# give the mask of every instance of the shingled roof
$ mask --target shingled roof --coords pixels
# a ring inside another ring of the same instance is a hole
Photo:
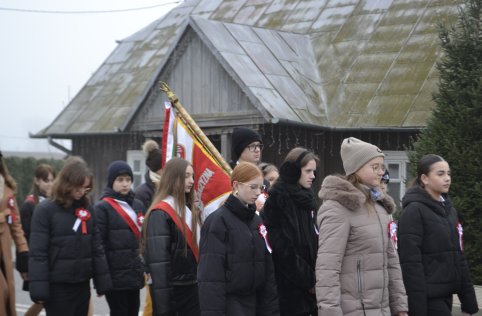
[[[122,41],[57,118],[36,136],[64,136],[89,133],[94,134],[124,131],[153,86],[172,52],[187,27],[191,27],[216,57],[225,65],[226,71],[235,73],[243,89],[264,108],[263,117],[267,122],[278,119],[324,126],[352,128],[367,127],[423,127],[434,106],[431,95],[436,89],[437,77],[435,63],[440,54],[437,29],[437,22],[455,22],[460,1],[448,0],[204,0],[196,0],[183,3],[158,20]]]

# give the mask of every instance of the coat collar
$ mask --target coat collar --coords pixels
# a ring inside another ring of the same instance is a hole
[[[331,200],[336,201],[346,208],[352,211],[355,211],[363,207],[366,202],[366,195],[348,181],[339,176],[327,176],[324,180],[318,195],[322,201]],[[381,200],[379,201],[385,208],[390,215],[395,209],[395,204],[392,198],[388,195],[383,195]]]

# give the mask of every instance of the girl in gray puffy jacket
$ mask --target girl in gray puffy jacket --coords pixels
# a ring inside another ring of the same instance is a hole
[[[391,221],[390,213],[394,210],[393,200],[377,190],[385,170],[384,163],[384,155],[380,149],[373,145],[351,137],[344,140],[341,147],[341,155],[346,176],[327,176],[323,182],[319,195],[323,202],[318,212],[319,238],[319,246],[316,265],[316,292],[319,316],[343,315],[356,316],[388,316],[392,315],[406,316],[408,311],[407,300],[403,283],[398,256],[396,252],[396,241],[393,229],[395,223]]]

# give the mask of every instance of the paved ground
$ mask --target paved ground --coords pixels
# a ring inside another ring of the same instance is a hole
[[[16,290],[17,302],[16,307],[18,316],[23,316],[27,310],[31,303],[28,293],[20,290],[22,288],[21,284],[22,284],[18,273],[15,273],[16,285]],[[94,307],[94,316],[109,316],[109,310],[106,302],[104,297],[100,298],[97,297],[94,291],[92,291],[92,295]],[[454,296],[453,316],[461,316],[460,305],[457,296]],[[475,286],[476,293],[479,306],[482,310],[482,286]],[[141,290],[141,311],[144,305],[145,297],[145,290]],[[480,311],[475,315],[482,316],[482,311]],[[39,315],[45,316],[44,312]],[[140,311],[139,316],[143,315]]]

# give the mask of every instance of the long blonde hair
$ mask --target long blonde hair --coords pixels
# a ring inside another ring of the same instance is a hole
[[[148,212],[145,217],[143,232],[143,239],[145,240],[147,236],[146,233],[147,224],[151,212],[159,202],[170,196],[174,197],[175,204],[174,206],[176,213],[184,224],[186,223],[186,212],[185,207],[187,206],[191,209],[192,215],[191,219],[192,235],[192,240],[197,246],[197,226],[201,224],[200,213],[195,204],[195,193],[194,186],[189,193],[185,193],[185,186],[186,170],[188,166],[193,166],[187,161],[178,157],[170,159],[165,165],[158,188]],[[183,227],[183,234],[185,235],[186,224]],[[187,251],[187,243],[185,246],[185,251]]]

